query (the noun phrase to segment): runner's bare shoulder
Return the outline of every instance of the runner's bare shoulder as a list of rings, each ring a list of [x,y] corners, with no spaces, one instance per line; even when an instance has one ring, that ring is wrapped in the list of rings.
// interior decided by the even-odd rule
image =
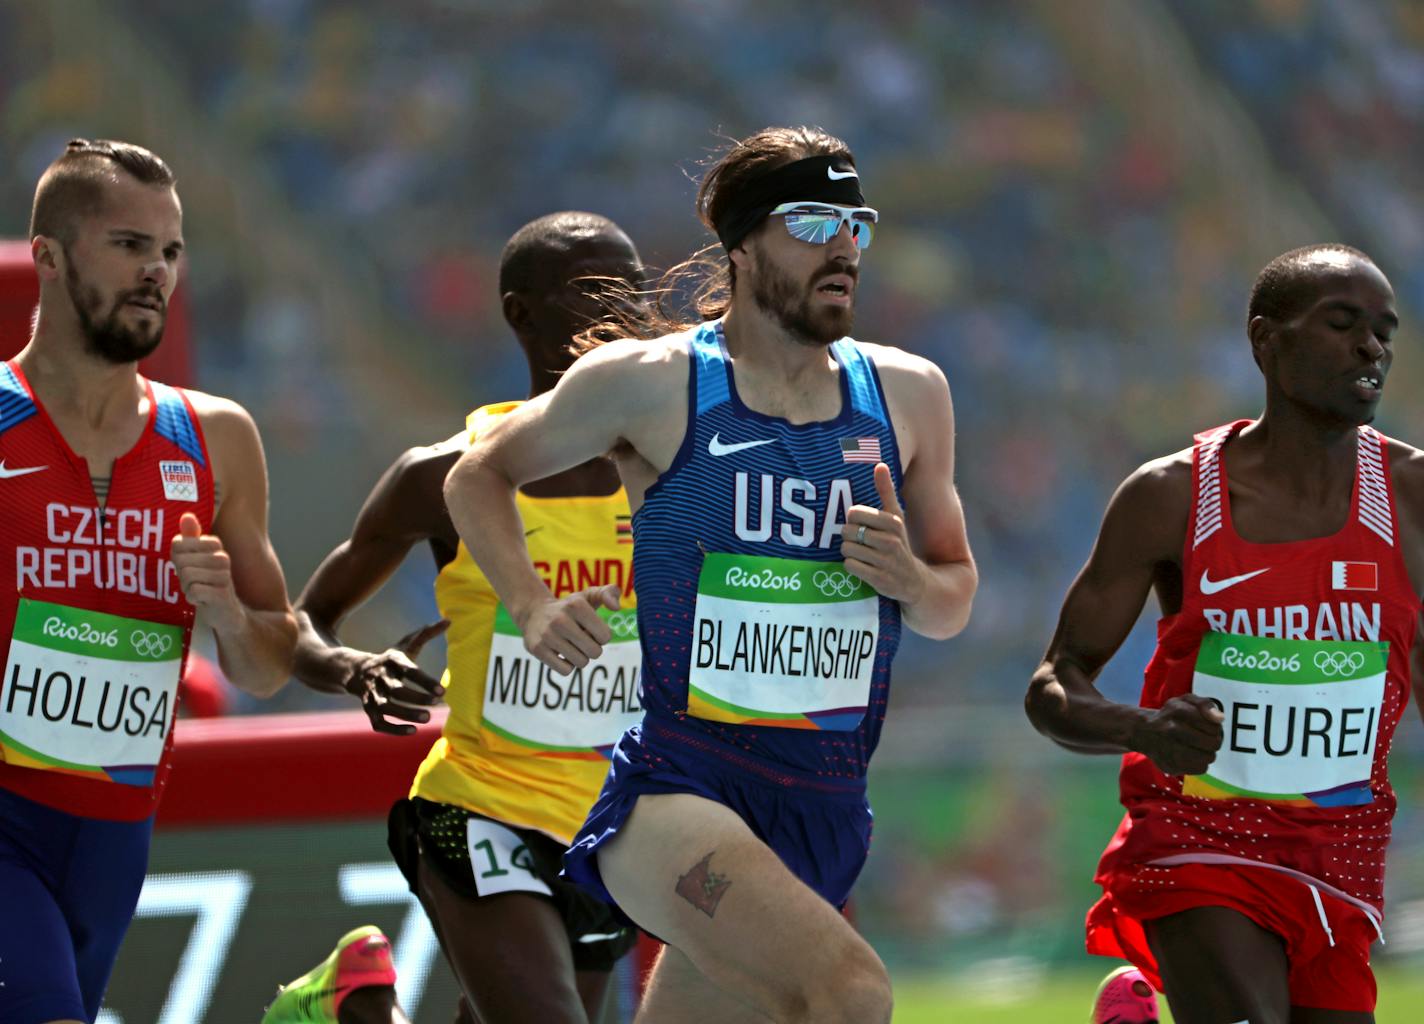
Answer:
[[[1126,478],[1112,498],[1104,526],[1105,531],[1111,526],[1129,531],[1138,544],[1157,561],[1174,561],[1179,558],[1184,544],[1193,488],[1193,450],[1189,448],[1146,462]]]
[[[221,485],[225,470],[232,469],[243,475],[250,471],[254,464],[261,466],[263,458],[261,442],[257,426],[252,416],[242,405],[231,399],[195,390],[183,389],[198,418],[208,450],[213,460],[215,473]]]
[[[1386,443],[1391,477],[1394,483],[1397,496],[1410,501],[1411,507],[1424,512],[1424,451],[1393,438],[1386,438]]]
[[[1402,533],[1406,536],[1424,531],[1424,451],[1392,438],[1386,438],[1390,475],[1397,509],[1401,518]]]
[[[408,500],[432,504],[443,511],[443,486],[446,475],[469,446],[468,431],[463,431],[437,443],[409,448],[398,456],[377,487],[389,486],[395,499],[402,501]]]
[[[635,416],[660,413],[672,409],[681,410],[686,404],[689,367],[689,358],[684,335],[669,335],[652,339],[623,339],[603,343],[581,355],[569,370],[569,377],[576,376],[617,402],[626,413]]]
[[[941,369],[929,359],[894,346],[857,340],[856,345],[874,362],[884,388],[907,389],[920,393],[941,391],[947,387],[945,375]]]

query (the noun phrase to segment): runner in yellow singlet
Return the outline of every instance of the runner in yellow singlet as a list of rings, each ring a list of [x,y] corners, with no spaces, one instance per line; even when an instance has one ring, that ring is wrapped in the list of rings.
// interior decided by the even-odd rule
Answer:
[[[443,695],[451,711],[442,733],[416,774],[409,797],[391,809],[391,850],[429,916],[463,991],[459,1022],[598,1022],[612,968],[636,938],[599,902],[558,876],[562,855],[604,782],[611,745],[641,715],[628,501],[613,464],[601,458],[528,486],[517,496],[530,550],[555,595],[584,592],[601,605],[615,638],[604,657],[573,677],[553,673],[527,652],[485,577],[459,540],[440,495],[445,475],[471,441],[521,402],[506,402],[476,409],[459,435],[403,454],[374,487],[347,539],[319,567],[296,604],[302,631],[295,675],[313,688],[358,696],[377,731],[409,734]],[[610,220],[584,212],[544,216],[520,229],[506,245],[499,270],[503,310],[529,361],[532,396],[550,390],[573,360],[571,340],[606,312],[609,293],[640,288],[643,267],[629,238]],[[386,939],[370,926],[348,934],[325,963],[283,989],[263,1023],[400,1021]],[[429,542],[439,567],[435,590],[443,621],[417,631],[381,654],[346,648],[335,636],[340,622],[385,582],[415,544]],[[448,628],[448,667],[440,683],[421,671],[413,660],[426,642]]]

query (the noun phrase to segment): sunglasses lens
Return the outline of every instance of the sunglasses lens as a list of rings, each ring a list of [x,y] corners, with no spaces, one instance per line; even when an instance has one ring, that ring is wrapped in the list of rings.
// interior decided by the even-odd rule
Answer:
[[[863,250],[869,247],[873,238],[876,221],[867,214],[856,214],[850,220],[850,227],[853,238],[858,248]]]
[[[789,234],[798,240],[814,244],[824,244],[833,238],[840,225],[840,219],[837,213],[831,212],[793,211],[783,216]]]

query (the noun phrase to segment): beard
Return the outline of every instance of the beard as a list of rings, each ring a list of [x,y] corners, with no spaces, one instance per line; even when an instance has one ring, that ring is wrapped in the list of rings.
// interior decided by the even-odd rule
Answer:
[[[98,289],[85,283],[70,259],[66,271],[66,286],[81,327],[89,352],[112,364],[124,364],[138,361],[151,354],[161,342],[166,320],[166,305],[157,289],[131,289],[117,294],[102,319],[99,314],[105,302]],[[139,297],[157,300],[160,306],[156,324],[131,327],[119,321],[126,302]]]
[[[768,261],[762,262],[753,285],[753,299],[759,308],[778,323],[793,339],[805,345],[825,347],[850,333],[854,319],[853,307],[828,306],[816,309],[811,306],[817,280],[834,273],[846,273],[854,280],[858,277],[855,268],[828,263],[813,274],[803,290],[790,277]]]

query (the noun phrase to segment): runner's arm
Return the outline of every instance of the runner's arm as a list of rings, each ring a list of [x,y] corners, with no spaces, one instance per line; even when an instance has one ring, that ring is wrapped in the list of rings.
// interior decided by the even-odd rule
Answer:
[[[1417,593],[1424,584],[1424,452],[1392,439],[1389,443],[1389,465],[1395,497],[1395,505],[1399,520],[1399,540],[1408,576]],[[1410,653],[1410,671],[1413,694],[1418,713],[1424,718],[1424,609],[1421,609],[1413,647]]]
[[[593,609],[599,604],[617,607],[617,588],[593,588],[556,601],[531,563],[515,498],[518,485],[560,472],[626,444],[638,452],[647,452],[641,438],[673,378],[667,372],[670,362],[641,342],[619,341],[593,350],[576,361],[556,387],[517,408],[476,439],[456,463],[444,484],[447,506],[459,534],[523,634],[529,650],[556,671],[567,673],[597,657],[611,634]],[[685,392],[685,378],[673,392],[680,403]]]
[[[979,579],[967,536],[962,506],[954,482],[954,415],[948,384],[941,370],[929,361],[895,352],[897,363],[885,365],[882,372],[897,419],[906,419],[913,448],[904,470],[901,491],[908,513],[902,511],[890,485],[888,469],[877,468],[877,489],[881,492],[882,510],[851,509],[843,533],[843,551],[848,554],[847,566],[882,593],[900,600],[904,624],[924,636],[944,640],[961,632],[967,623]],[[869,536],[870,545],[857,544],[853,539],[860,524],[881,525],[884,533]],[[872,576],[866,571],[878,567],[882,573]]]
[[[284,686],[291,670],[297,630],[282,571],[268,535],[268,484],[265,459],[257,427],[245,409],[227,400],[191,393],[203,427],[221,499],[209,536],[199,536],[196,526],[174,541],[174,564],[191,602],[203,610],[216,635],[220,665],[231,682],[257,696],[269,696]]]
[[[1190,465],[1168,459],[1148,464],[1124,482],[1110,501],[1095,548],[1067,594],[1055,634],[1041,665],[1032,678],[1025,701],[1027,715],[1039,731],[1067,749],[1083,753],[1144,752],[1166,773],[1200,773],[1210,762],[1221,741],[1220,713],[1204,698],[1189,694],[1169,700],[1160,710],[1108,701],[1093,684],[1101,669],[1122,644],[1140,614],[1160,566],[1179,560],[1185,532],[1184,513],[1190,502]]]
[[[306,685],[321,692],[347,692],[359,698],[376,731],[408,734],[415,728],[392,721],[426,722],[430,713],[423,708],[436,703],[444,691],[437,680],[420,670],[413,660],[422,645],[449,625],[443,622],[419,630],[379,654],[344,646],[336,633],[345,616],[372,596],[399,566],[413,546],[434,538],[453,539],[454,531],[443,506],[442,481],[464,446],[452,440],[441,445],[411,449],[398,458],[378,481],[359,512],[350,537],[324,558],[295,602],[299,630],[294,675]]]
[[[1417,712],[1424,718],[1424,614],[1420,615],[1410,659],[1412,691]]]

